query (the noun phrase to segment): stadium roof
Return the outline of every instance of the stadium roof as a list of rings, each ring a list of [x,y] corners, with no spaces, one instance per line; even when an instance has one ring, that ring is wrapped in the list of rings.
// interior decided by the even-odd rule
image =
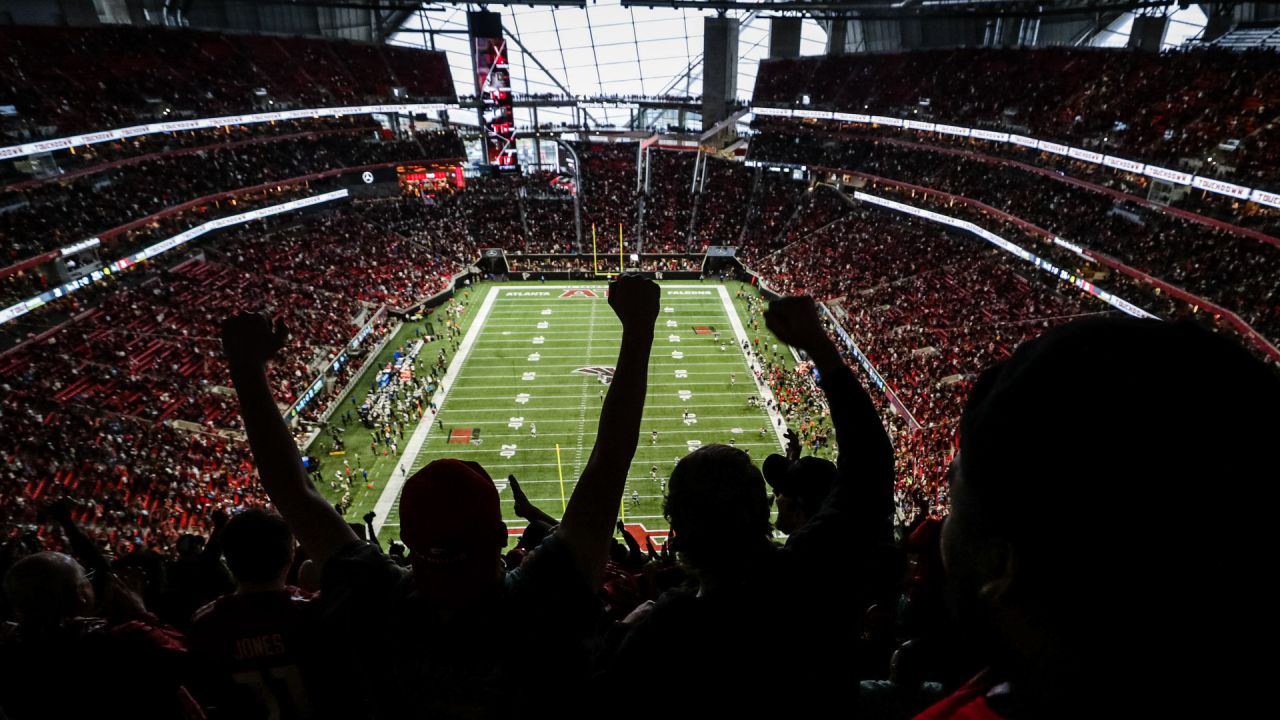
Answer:
[[[618,0],[600,0],[581,9],[566,7],[490,6],[491,10],[501,13],[509,47],[513,86],[518,94],[627,95],[701,96],[702,79],[703,18],[716,14],[692,9],[624,8]],[[446,51],[459,95],[470,94],[472,69],[467,50],[465,8],[437,6],[410,14],[388,42]],[[752,12],[739,14],[740,28],[737,96],[749,100],[759,60],[768,54],[769,20]],[[801,54],[821,54],[827,37],[817,22],[807,18],[803,24]],[[592,111],[597,123],[626,125],[628,110]],[[540,109],[539,122],[571,122],[569,109]],[[532,125],[531,113],[520,109],[516,119],[518,125]]]
[[[163,3],[163,23],[233,31],[302,34],[433,48],[446,52],[456,88],[464,96],[473,90],[471,61],[467,51],[466,10],[482,8],[500,13],[510,45],[511,75],[516,94],[700,96],[702,92],[703,19],[725,14],[740,23],[736,98],[749,102],[759,61],[768,54],[770,18],[782,16],[802,17],[801,55],[822,54],[829,44],[826,30],[840,19],[852,21],[830,33],[837,52],[892,52],[910,48],[967,46],[1058,45],[1127,46],[1138,14],[1167,17],[1160,43],[1165,48],[1203,37],[1209,12],[1217,19],[1210,41],[1232,26],[1231,3],[1189,3],[1178,0],[799,0],[492,0],[486,3],[463,0],[181,0]],[[645,111],[644,127],[678,124],[698,127],[698,113]],[[631,119],[628,109],[591,110],[589,124],[623,126]],[[571,108],[539,108],[539,123],[574,122]],[[532,111],[517,108],[516,125],[532,126]],[[1240,16],[1245,19],[1271,17],[1259,9]],[[455,121],[468,122],[467,113],[459,113]]]

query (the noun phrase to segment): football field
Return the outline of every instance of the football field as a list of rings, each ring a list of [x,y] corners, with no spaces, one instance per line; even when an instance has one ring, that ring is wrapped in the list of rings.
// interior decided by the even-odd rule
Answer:
[[[516,517],[506,477],[514,473],[535,505],[558,517],[595,443],[600,409],[617,357],[622,327],[607,303],[605,283],[580,285],[523,283],[484,285],[470,301],[474,308],[470,324],[436,396],[439,418],[421,422],[405,446],[400,471],[391,474],[376,503],[384,540],[399,536],[398,496],[404,478],[436,458],[453,457],[479,462],[497,482],[505,521],[515,536],[528,523]],[[769,398],[767,388],[757,385],[741,345],[755,339],[745,331],[729,288],[717,283],[670,282],[661,284],[661,308],[657,323],[642,430],[620,511],[633,534],[651,533],[659,546],[668,526],[662,514],[663,490],[676,461],[698,446],[716,443],[733,444],[750,453],[757,463],[781,448],[782,424],[751,399]]]

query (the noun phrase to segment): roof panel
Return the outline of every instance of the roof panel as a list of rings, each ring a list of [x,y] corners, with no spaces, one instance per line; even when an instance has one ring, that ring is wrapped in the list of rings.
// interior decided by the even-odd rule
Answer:
[[[529,50],[554,78],[576,95],[701,94],[702,19],[712,13],[664,8],[632,10],[621,6],[619,0],[601,0],[584,9],[516,6],[502,8],[504,31]],[[750,98],[758,61],[767,55],[769,21],[746,13],[740,17],[738,97],[745,100]],[[466,13],[458,8],[448,12],[414,13],[388,41],[398,44],[429,47],[431,41],[415,30],[422,27],[465,31]],[[513,42],[510,51],[513,86],[520,92],[542,93],[559,91],[556,82]],[[471,66],[465,35],[435,35],[435,47],[447,53],[456,86],[463,95],[472,91]],[[801,48],[804,54],[822,53],[826,36],[815,20],[804,20]],[[569,120],[568,112],[539,111],[540,122]],[[627,121],[625,110],[607,113],[609,122],[620,123]],[[597,120],[605,122],[605,112],[593,112]]]

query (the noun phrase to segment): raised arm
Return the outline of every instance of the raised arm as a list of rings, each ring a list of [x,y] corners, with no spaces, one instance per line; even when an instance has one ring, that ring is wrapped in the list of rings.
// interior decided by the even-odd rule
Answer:
[[[891,542],[891,521],[894,474],[893,448],[870,396],[842,360],[836,347],[823,328],[813,298],[805,296],[785,298],[771,303],[764,316],[769,329],[782,341],[805,352],[814,363],[821,377],[819,384],[826,396],[839,448],[839,477],[818,514],[788,539],[788,547],[803,548],[816,545],[833,545],[843,535],[862,543]]]
[[[622,520],[618,520],[617,525],[617,530],[622,536],[625,543],[629,550],[628,559],[629,567],[634,568],[643,565],[645,561],[645,557],[638,542],[631,533],[626,530]]]
[[[376,517],[376,512],[370,511],[365,513],[362,519],[366,528],[366,535],[368,542],[377,548],[381,553],[383,549],[377,537],[376,531],[374,527],[373,522]]]
[[[111,573],[111,566],[101,549],[84,534],[72,517],[71,512],[74,503],[67,497],[62,497],[50,504],[47,509],[48,514],[60,525],[68,540],[72,553],[86,570],[92,571],[94,578],[93,583],[95,592],[100,595],[105,592],[107,580]]]
[[[225,320],[222,326],[223,346],[239,401],[245,428],[261,481],[269,496],[310,558],[321,565],[344,546],[359,540],[343,519],[313,485],[303,465],[300,453],[271,395],[266,369],[267,362],[285,343],[288,332],[281,321],[273,328],[263,315],[241,313]]]
[[[531,522],[541,522],[551,527],[557,526],[560,521],[545,512],[533,504],[524,492],[514,474],[509,474],[508,479],[509,487],[512,491],[514,502],[514,511],[517,516]]]
[[[799,459],[801,455],[801,447],[799,437],[793,429],[788,428],[784,434],[787,440],[786,453],[786,460],[793,462]]]
[[[570,548],[582,572],[593,587],[601,582],[616,518],[624,489],[627,474],[637,446],[647,386],[648,367],[659,303],[659,289],[656,283],[636,275],[626,275],[610,285],[609,304],[622,322],[623,332],[615,373],[603,406],[595,444],[590,457],[567,505],[556,535]]]

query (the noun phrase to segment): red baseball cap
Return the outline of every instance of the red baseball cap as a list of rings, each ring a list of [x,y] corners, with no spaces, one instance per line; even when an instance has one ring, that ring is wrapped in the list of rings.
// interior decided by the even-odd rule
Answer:
[[[502,522],[498,493],[493,480],[478,463],[453,459],[441,459],[432,462],[411,476],[406,483],[400,499],[401,538],[411,550],[421,553],[431,549],[486,546],[493,544],[494,528]]]

